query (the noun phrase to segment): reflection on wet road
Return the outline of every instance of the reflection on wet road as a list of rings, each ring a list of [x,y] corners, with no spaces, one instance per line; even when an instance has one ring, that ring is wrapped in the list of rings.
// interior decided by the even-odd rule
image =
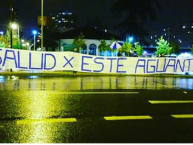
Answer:
[[[193,142],[193,79],[189,78],[185,79],[178,78],[140,77],[69,77],[41,78],[33,76],[29,78],[9,77],[0,76],[0,142],[31,143],[118,143],[132,143],[171,142],[180,143],[182,142],[189,143]]]
[[[193,78],[180,78],[170,77],[164,78],[166,77],[130,77],[132,76],[124,77],[109,76],[105,77],[63,77],[47,78],[43,78],[35,76],[31,76],[27,78],[21,78],[14,76],[10,77],[6,77],[0,76],[0,90],[54,90],[58,91],[75,90],[84,90],[105,89],[193,89]]]

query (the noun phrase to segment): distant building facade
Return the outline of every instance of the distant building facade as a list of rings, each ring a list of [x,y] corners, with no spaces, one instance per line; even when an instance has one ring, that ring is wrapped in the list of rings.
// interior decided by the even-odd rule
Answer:
[[[75,13],[67,12],[59,12],[61,13],[51,14],[50,15],[51,19],[52,17],[52,22],[56,27],[66,29],[71,29],[76,28],[76,15]]]
[[[90,27],[85,26],[85,27],[76,28],[76,29],[68,31],[63,33],[60,40],[60,50],[57,51],[65,51],[64,47],[67,45],[68,45],[72,44],[75,37],[80,36],[80,34],[83,34],[85,37],[85,44],[86,44],[85,48],[82,49],[81,53],[86,54],[95,55],[99,55],[99,47],[101,43],[99,42],[102,40],[106,40],[107,44],[110,45],[111,43],[111,39],[114,38],[115,40],[119,40],[121,39],[117,36],[113,34],[109,33],[105,31],[100,30],[96,28]]]
[[[177,32],[180,34],[193,34],[193,22],[189,23],[185,23],[177,24]]]

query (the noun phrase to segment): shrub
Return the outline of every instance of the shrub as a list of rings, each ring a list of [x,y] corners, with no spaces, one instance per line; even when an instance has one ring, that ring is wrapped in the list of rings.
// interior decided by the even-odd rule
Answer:
[[[159,56],[169,55],[172,49],[173,48],[169,47],[169,43],[165,40],[164,40],[162,36],[157,43],[158,46],[157,47],[156,55]]]

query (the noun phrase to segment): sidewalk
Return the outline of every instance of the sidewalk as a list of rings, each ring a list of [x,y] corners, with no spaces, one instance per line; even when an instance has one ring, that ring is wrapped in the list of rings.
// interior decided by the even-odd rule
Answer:
[[[65,71],[61,71],[49,72],[51,71],[43,72],[33,72],[17,71],[12,71],[14,72],[6,71],[0,71],[0,75],[5,76],[11,76],[15,75],[16,76],[32,76],[36,75],[34,76],[50,77],[54,77],[59,76],[57,77],[66,76],[137,76],[154,77],[171,77],[188,78],[193,78],[193,75],[185,75],[169,74],[147,74],[139,75],[135,74],[137,75],[121,74],[110,74],[94,73],[89,73],[79,72]]]

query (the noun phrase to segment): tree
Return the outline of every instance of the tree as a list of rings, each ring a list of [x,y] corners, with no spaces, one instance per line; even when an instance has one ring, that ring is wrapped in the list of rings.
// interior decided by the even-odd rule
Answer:
[[[156,55],[159,56],[169,55],[172,49],[173,48],[169,47],[169,43],[165,40],[163,38],[163,36],[162,36],[157,43],[158,46],[157,47]]]
[[[0,47],[4,48],[5,47],[5,43],[6,41],[4,36],[0,36]]]
[[[47,50],[55,51],[55,50],[59,45],[60,34],[61,34],[58,28],[57,27],[49,26],[47,27],[45,27],[44,30],[44,46],[46,49]]]
[[[73,43],[75,45],[79,47],[79,53],[81,53],[82,47],[83,49],[86,45],[85,40],[84,41],[85,36],[81,33],[78,37],[74,38]]]
[[[106,41],[105,40],[101,40],[100,43],[99,47],[99,51],[102,52],[106,51],[110,48],[109,47]]]
[[[191,48],[191,52],[193,55],[193,44]]]
[[[6,31],[5,35],[0,37],[0,42],[1,46],[8,48],[10,47],[10,36],[11,38],[10,34],[10,30],[6,30]],[[12,39],[13,39],[12,43],[12,47],[15,49],[21,49],[21,43],[19,37],[18,39],[18,35],[17,31],[13,31]]]
[[[127,41],[126,41],[119,50],[121,53],[124,52],[126,56],[130,56],[131,49],[133,52],[134,49],[132,45],[132,44]]]
[[[135,45],[135,50],[138,56],[142,56],[143,54],[143,47],[139,45],[138,41],[137,43],[133,44]]]
[[[115,17],[121,18],[124,20],[119,24],[118,24],[116,28],[120,28],[121,30],[121,34],[126,37],[127,34],[135,36],[135,37],[139,42],[144,41],[144,36],[148,35],[147,31],[143,29],[144,24],[146,24],[149,20],[153,21],[156,20],[156,15],[155,6],[159,8],[160,8],[160,6],[157,1],[158,0],[117,0],[117,1],[113,6],[111,9],[112,12]]]
[[[171,42],[170,45],[171,49],[172,47],[171,53],[179,54],[180,52],[180,48],[179,43],[175,42]]]

